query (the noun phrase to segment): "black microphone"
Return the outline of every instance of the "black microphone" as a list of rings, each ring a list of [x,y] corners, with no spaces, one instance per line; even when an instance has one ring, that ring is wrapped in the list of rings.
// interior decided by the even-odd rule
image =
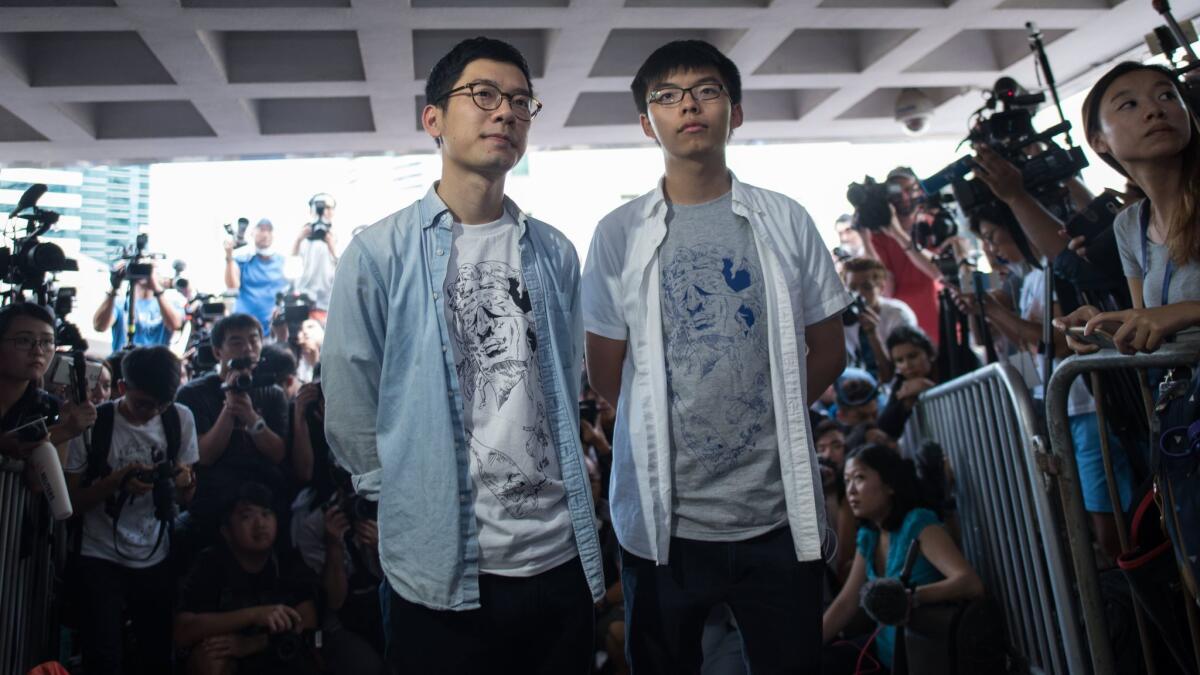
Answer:
[[[904,565],[899,578],[883,577],[866,582],[860,590],[860,605],[873,620],[880,624],[896,626],[906,623],[910,605],[908,583],[919,552],[919,542],[915,539],[908,549]]]
[[[14,210],[10,212],[9,218],[15,218],[17,214],[26,209],[34,206],[38,201],[46,192],[48,188],[46,184],[37,183],[28,188],[23,194]]]

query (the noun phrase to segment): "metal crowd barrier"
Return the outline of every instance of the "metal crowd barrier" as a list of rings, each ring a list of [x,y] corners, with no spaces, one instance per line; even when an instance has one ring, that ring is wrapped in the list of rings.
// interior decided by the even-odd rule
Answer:
[[[1200,359],[1200,343],[1165,345],[1153,354],[1123,355],[1111,349],[1088,355],[1071,356],[1059,364],[1052,375],[1047,392],[1047,424],[1051,448],[1056,465],[1064,516],[1071,525],[1067,528],[1068,542],[1089,643],[1092,647],[1092,662],[1095,675],[1108,675],[1115,672],[1096,569],[1096,562],[1089,534],[1088,522],[1082,499],[1067,412],[1067,399],[1072,383],[1080,374],[1127,368],[1143,369],[1194,366]],[[1148,653],[1147,634],[1143,618],[1135,603],[1135,612],[1144,654]],[[1097,415],[1103,423],[1104,413],[1101,396],[1096,396]],[[1109,495],[1116,495],[1111,472],[1107,472]],[[1118,533],[1124,546],[1123,519],[1118,519]],[[1093,386],[1098,386],[1099,382],[1093,378]]]
[[[923,393],[913,414],[920,440],[937,441],[943,448],[953,471],[964,553],[983,580],[988,591],[1004,609],[1008,641],[1026,659],[1033,672],[1070,675],[1087,672],[1084,644],[1067,560],[1062,551],[1061,526],[1053,496],[1054,486],[1043,473],[1044,458],[1032,401],[1021,375],[1008,364],[992,364]],[[1108,654],[1101,657],[1112,664],[1111,647],[1104,641],[1095,649]],[[1067,531],[1087,528],[1086,520],[1065,523]]]
[[[0,675],[21,675],[45,659],[50,636],[51,588],[53,578],[52,538],[54,521],[50,518],[44,497],[29,492],[22,477],[23,463],[0,461]]]

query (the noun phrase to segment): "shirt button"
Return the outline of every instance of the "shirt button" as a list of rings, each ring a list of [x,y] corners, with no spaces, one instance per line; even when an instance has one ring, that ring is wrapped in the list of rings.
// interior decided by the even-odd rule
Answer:
[[[447,346],[443,345],[441,348],[442,352],[445,353],[446,353],[448,349]]]
[[[433,292],[432,296],[435,300],[439,299],[440,296],[438,292]]]
[[[436,250],[436,254],[439,256],[443,256],[445,252],[445,250],[440,248]]]

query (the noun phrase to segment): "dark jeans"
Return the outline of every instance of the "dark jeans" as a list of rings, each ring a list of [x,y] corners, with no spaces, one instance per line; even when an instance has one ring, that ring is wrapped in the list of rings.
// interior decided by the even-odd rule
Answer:
[[[671,538],[668,565],[661,566],[622,550],[622,576],[626,610],[626,649],[632,675],[699,674],[702,661],[701,637],[706,619],[714,606],[722,602],[730,607],[740,629],[747,665],[753,675],[783,673],[808,675],[821,673],[822,619],[821,586],[823,561],[797,562],[789,529],[785,527],[758,537],[740,542],[708,542]]]
[[[81,556],[78,562],[82,608],[79,620],[84,668],[88,675],[139,673],[150,675],[168,674],[172,672],[173,646],[173,601],[175,594],[174,578],[167,561],[145,569],[128,568],[106,560]],[[131,666],[123,662],[123,607],[131,621],[136,642],[136,655]]]
[[[593,643],[593,602],[580,560],[574,559],[544,573],[526,578],[480,575],[480,609],[462,611],[435,610],[407,601],[390,589],[383,615],[388,623],[387,660],[398,675],[475,675],[482,672],[491,675],[587,675],[590,671]]]

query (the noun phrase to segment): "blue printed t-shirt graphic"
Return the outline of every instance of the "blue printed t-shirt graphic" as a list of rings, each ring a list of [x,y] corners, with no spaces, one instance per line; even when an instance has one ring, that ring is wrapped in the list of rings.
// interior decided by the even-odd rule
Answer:
[[[762,269],[749,221],[733,213],[730,193],[712,202],[695,206],[670,205],[667,218],[668,232],[661,249],[661,309],[666,357],[674,481],[674,527],[676,537],[713,541],[738,541],[763,534],[787,522],[781,478],[769,364],[767,317]]]
[[[236,304],[236,312],[250,314],[259,320],[265,333],[270,330],[270,319],[276,304],[276,294],[287,289],[288,283],[284,275],[284,256],[273,254],[265,259],[255,253],[237,259],[240,275],[240,286]]]
[[[475,491],[475,514],[479,527],[480,571],[510,576],[532,576],[567,561],[576,554],[560,469],[538,374],[537,344],[532,299],[521,275],[517,225],[509,216],[493,223],[453,227],[454,239],[444,288],[446,321],[453,344]]]
[[[137,298],[135,306],[135,326],[134,345],[139,346],[167,345],[173,334],[164,324],[158,298]],[[119,299],[115,310],[112,330],[112,351],[119,351],[125,346],[127,338],[127,299]],[[182,309],[177,307],[177,312]]]

